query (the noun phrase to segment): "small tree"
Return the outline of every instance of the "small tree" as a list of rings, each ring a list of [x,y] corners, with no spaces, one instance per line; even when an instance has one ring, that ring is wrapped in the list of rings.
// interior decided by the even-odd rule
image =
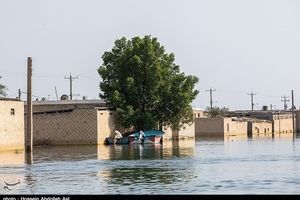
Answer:
[[[5,97],[6,96],[6,92],[7,88],[5,85],[0,84],[0,96],[4,96]],[[0,75],[0,80],[2,78]]]
[[[210,117],[223,116],[229,111],[229,108],[223,107],[222,108],[216,107],[211,107],[213,108],[207,107],[206,111],[209,113]]]
[[[107,100],[108,105],[116,108],[121,124],[126,128],[133,127],[136,129],[149,129],[157,127],[159,124],[164,126],[170,125],[175,129],[179,129],[185,123],[190,123],[193,119],[193,115],[191,103],[196,97],[199,91],[193,89],[199,78],[193,76],[187,76],[179,70],[179,66],[174,63],[175,58],[173,53],[167,55],[163,46],[161,46],[157,39],[150,36],[145,36],[144,38],[136,37],[132,38],[132,40],[128,40],[124,37],[115,41],[115,45],[110,52],[105,52],[102,57],[103,61],[102,66],[97,70],[102,79],[99,86],[103,93],[99,93],[101,98]]]

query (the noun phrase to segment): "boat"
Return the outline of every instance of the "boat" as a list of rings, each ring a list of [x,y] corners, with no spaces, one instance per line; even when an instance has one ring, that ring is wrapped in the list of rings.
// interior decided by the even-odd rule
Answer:
[[[115,139],[111,137],[107,137],[105,143],[108,144],[154,144],[161,143],[162,141],[162,137],[165,133],[163,131],[157,130],[153,129],[155,130],[149,130],[143,131],[145,135],[144,139],[142,142],[139,138],[139,131],[136,131],[132,133],[123,134],[128,136],[123,137],[116,140],[113,140]]]

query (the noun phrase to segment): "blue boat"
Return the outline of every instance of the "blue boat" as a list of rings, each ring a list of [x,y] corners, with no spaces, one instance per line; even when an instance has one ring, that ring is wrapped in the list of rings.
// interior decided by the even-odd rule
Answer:
[[[107,137],[105,143],[108,144],[154,144],[161,143],[162,141],[162,137],[165,133],[163,131],[157,130],[153,129],[155,130],[149,130],[143,131],[145,136],[143,140],[142,141],[139,137],[139,131],[134,131],[136,132],[131,133],[126,137],[119,138],[115,140],[115,139],[111,137]],[[127,134],[122,134],[125,135]]]

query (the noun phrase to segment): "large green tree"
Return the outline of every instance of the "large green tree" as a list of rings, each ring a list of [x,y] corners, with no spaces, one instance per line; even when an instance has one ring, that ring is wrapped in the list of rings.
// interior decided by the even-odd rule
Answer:
[[[106,100],[109,106],[116,108],[121,123],[125,128],[134,127],[136,130],[156,128],[158,124],[164,126],[171,126],[175,129],[179,129],[183,124],[192,122],[193,118],[193,113],[191,103],[197,96],[198,91],[194,89],[195,85],[198,81],[197,77],[189,75],[189,77],[179,70],[179,66],[174,63],[175,58],[173,53],[167,54],[163,46],[158,42],[156,37],[146,36],[142,38],[136,36],[130,40],[124,37],[115,41],[115,45],[111,51],[105,52],[102,57],[103,63],[98,70],[98,72],[102,79],[100,86],[101,91],[100,97]]]
[[[6,96],[6,90],[7,90],[6,86],[2,85],[1,83],[0,85],[0,96]],[[0,75],[0,80],[2,78]]]
[[[206,108],[206,112],[208,112],[210,117],[223,116],[227,115],[226,114],[229,110],[229,108],[225,107],[219,108],[221,107],[216,107],[216,106],[211,108],[209,107]]]

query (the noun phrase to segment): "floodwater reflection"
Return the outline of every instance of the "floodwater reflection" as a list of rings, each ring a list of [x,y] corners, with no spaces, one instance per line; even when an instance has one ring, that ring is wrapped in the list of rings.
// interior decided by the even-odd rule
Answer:
[[[157,185],[182,184],[186,183],[193,179],[195,176],[192,169],[194,167],[193,163],[187,166],[188,162],[183,162],[182,159],[188,159],[194,155],[195,140],[177,140],[175,141],[164,141],[163,144],[149,145],[126,145],[102,146],[97,149],[101,152],[97,154],[101,157],[99,159],[104,159],[117,160],[115,164],[98,172],[99,178],[104,180],[107,185],[117,185],[122,186],[119,192],[128,193],[135,187],[139,185],[148,185],[147,189],[140,192],[142,193],[153,190],[157,190]],[[122,162],[122,160],[132,160],[131,164]],[[118,192],[118,187],[115,187],[115,191]],[[102,153],[104,152],[108,153],[105,155]],[[153,160],[160,160],[156,162]]]
[[[12,193],[16,191],[20,186],[20,185],[24,183],[24,175],[21,173],[17,173],[14,171],[10,170],[10,167],[19,168],[24,167],[25,163],[25,155],[24,151],[9,151],[5,152],[0,152],[0,194],[8,193]]]
[[[33,165],[26,164],[24,157],[24,152],[0,152],[0,194],[195,194],[204,193],[208,194],[225,193],[248,193],[252,194],[261,193],[299,193],[300,157],[300,138],[292,139],[291,133],[272,137],[247,138],[234,136],[220,138],[198,138],[194,140],[178,140],[172,141],[166,140],[161,144],[153,145],[149,144],[139,145],[114,145],[48,146],[35,147],[33,153]],[[3,190],[5,180],[8,183],[19,183],[10,191]]]
[[[190,157],[194,155],[195,140],[181,140],[169,141],[165,140],[162,144],[145,144],[123,145],[109,145],[107,146],[103,145],[99,145],[97,153],[99,160],[129,160],[152,159],[160,159],[174,157]]]

